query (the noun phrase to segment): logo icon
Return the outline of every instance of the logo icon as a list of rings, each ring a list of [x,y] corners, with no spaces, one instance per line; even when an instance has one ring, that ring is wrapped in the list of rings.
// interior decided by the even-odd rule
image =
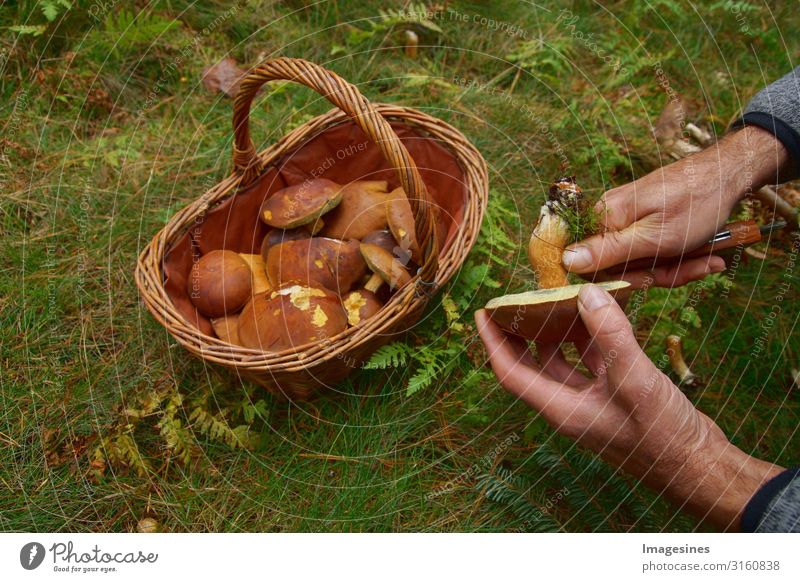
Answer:
[[[27,570],[33,570],[40,566],[45,557],[45,549],[43,545],[37,542],[30,542],[23,546],[20,552],[20,562],[23,568]]]

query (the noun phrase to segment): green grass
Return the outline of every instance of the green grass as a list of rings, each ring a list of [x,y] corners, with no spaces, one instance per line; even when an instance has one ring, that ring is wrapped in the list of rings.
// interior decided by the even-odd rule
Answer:
[[[789,4],[768,10],[762,2],[735,3],[751,34],[744,34],[729,1],[699,5],[669,0],[572,5],[574,32],[560,4],[452,2],[434,23],[442,33],[422,25],[420,59],[406,59],[391,28],[378,21],[379,8],[403,8],[402,2],[327,2],[305,9],[302,2],[252,2],[202,34],[230,4],[174,0],[92,18],[92,2],[78,1],[49,21],[41,2],[23,1],[0,11],[0,115],[3,119],[0,214],[0,530],[128,531],[144,516],[154,516],[166,531],[510,531],[522,529],[686,531],[700,526],[559,436],[496,385],[471,322],[472,312],[498,293],[518,290],[528,282],[522,249],[550,181],[566,168],[592,196],[644,174],[657,164],[657,149],[650,130],[666,99],[652,65],[658,60],[671,87],[693,105],[691,119],[721,132],[758,87],[789,70],[800,21]],[[300,56],[325,65],[357,85],[371,100],[413,106],[454,124],[470,138],[489,163],[493,199],[480,242],[442,304],[435,300],[424,323],[408,336],[403,365],[357,372],[341,387],[343,395],[290,406],[189,355],[145,312],[133,282],[134,261],[143,245],[172,215],[228,173],[231,163],[231,100],[207,92],[200,83],[202,68],[228,54],[247,66],[276,55]],[[663,353],[663,339],[688,312],[685,351],[702,383],[688,394],[743,450],[780,464],[796,463],[798,401],[789,370],[799,366],[797,278],[757,358],[750,351],[773,307],[788,257],[772,254],[739,266],[733,287],[651,293],[636,323],[640,340],[654,361]],[[330,105],[304,88],[284,84],[261,95],[253,113],[253,137],[261,148]],[[127,463],[109,463],[101,476],[91,465],[100,439],[124,433],[125,409],[147,410],[130,434],[150,468],[142,475]],[[515,24],[525,35],[481,27],[475,15]],[[582,39],[589,35],[626,70],[608,65]],[[195,409],[219,416],[219,434],[190,416]],[[248,449],[231,440],[227,426],[248,425]],[[154,391],[166,399],[150,409],[143,401]],[[38,36],[8,26],[37,26]],[[186,446],[184,460],[169,433]],[[167,397],[183,402],[167,413]]]

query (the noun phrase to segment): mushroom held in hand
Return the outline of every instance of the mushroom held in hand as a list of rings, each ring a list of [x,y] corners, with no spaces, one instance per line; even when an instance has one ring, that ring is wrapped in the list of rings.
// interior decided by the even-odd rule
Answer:
[[[577,297],[582,285],[570,285],[564,268],[561,262],[563,250],[569,241],[569,226],[563,215],[569,210],[576,211],[581,201],[581,190],[572,178],[566,177],[558,180],[552,185],[547,202],[541,208],[540,217],[531,237],[528,252],[532,268],[536,274],[540,290],[500,297],[490,300],[485,307],[491,318],[503,329],[516,335],[529,339],[546,342],[574,341],[588,338],[588,333],[579,316],[577,304]],[[597,284],[614,296],[622,306],[628,299],[630,283],[623,281],[611,281]]]
[[[288,187],[276,192],[264,201],[260,210],[260,216],[263,222],[273,227],[281,229],[290,229],[302,226],[314,222],[339,204],[342,198],[342,187],[334,182],[326,179],[314,179]]]
[[[352,326],[357,326],[360,322],[369,318],[376,314],[381,308],[383,304],[373,292],[365,289],[360,289],[349,292],[341,300],[347,314],[348,323]]]
[[[247,263],[251,270],[252,274],[252,294],[260,294],[269,291],[272,287],[266,275],[266,267],[265,262],[261,255],[240,253],[240,257]]]
[[[562,265],[562,254],[569,241],[569,227],[564,218],[549,203],[541,206],[539,220],[530,238],[528,249],[528,257],[537,279],[538,287],[546,289],[568,286],[569,284],[566,271]],[[575,189],[576,195],[581,193],[576,184]]]
[[[418,265],[422,263],[421,250],[416,239],[415,222],[412,210],[410,204],[406,195],[402,188],[398,188],[392,192],[392,198],[388,203],[386,209],[388,226],[395,239],[403,251],[409,253],[412,260]]]
[[[311,287],[299,284],[289,284],[273,292],[255,297],[251,300],[240,314],[238,330],[239,340],[243,346],[264,351],[279,351],[301,346],[311,342],[327,339],[345,330],[347,326],[347,316],[339,298],[336,294],[326,289]]]
[[[361,243],[360,248],[361,254],[373,275],[365,285],[364,288],[372,293],[376,293],[383,283],[387,283],[392,290],[402,287],[412,279],[401,262],[384,249],[376,245],[367,244]]]
[[[314,286],[321,286],[342,294],[350,290],[366,273],[366,265],[360,254],[358,241],[343,241],[320,237],[290,241],[271,247],[268,253],[266,264],[268,279],[275,288],[292,281],[297,281]]]
[[[218,317],[238,311],[250,297],[252,292],[252,274],[248,263],[238,254],[232,251],[222,250],[214,250],[201,257],[192,267],[188,281],[188,292],[190,299],[200,312],[209,317]]]
[[[325,225],[321,232],[323,236],[345,240],[353,239],[362,240],[369,232],[386,228],[386,205],[392,195],[387,192],[388,183],[384,181],[355,181],[343,187],[341,203],[325,217]]]

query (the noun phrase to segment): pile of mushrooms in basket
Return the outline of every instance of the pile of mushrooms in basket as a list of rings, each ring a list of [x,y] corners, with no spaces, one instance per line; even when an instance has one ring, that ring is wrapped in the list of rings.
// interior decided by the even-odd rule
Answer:
[[[188,294],[195,307],[210,319],[216,335],[228,343],[269,352],[275,352],[334,336],[350,326],[356,326],[375,314],[393,292],[411,280],[411,274],[421,259],[411,207],[403,188],[388,191],[386,181],[357,181],[343,185],[324,179],[313,179],[280,190],[263,202],[259,218],[270,227],[260,246],[260,254],[246,254],[225,250],[210,251],[193,264],[188,283]]]

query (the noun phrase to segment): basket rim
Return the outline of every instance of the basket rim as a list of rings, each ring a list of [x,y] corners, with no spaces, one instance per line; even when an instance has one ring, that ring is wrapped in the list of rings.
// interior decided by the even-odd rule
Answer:
[[[374,317],[331,337],[277,352],[268,352],[229,344],[215,337],[207,335],[184,318],[174,305],[163,284],[163,259],[177,238],[183,235],[195,219],[239,191],[237,174],[229,175],[173,215],[144,248],[138,258],[135,271],[135,282],[148,310],[184,348],[205,360],[250,372],[299,371],[317,363],[329,361],[360,347],[375,336],[390,333],[397,323],[423,309],[431,295],[445,284],[461,266],[474,245],[488,202],[488,174],[486,162],[478,151],[458,129],[443,121],[416,109],[393,104],[373,103],[376,109],[388,122],[397,121],[417,130],[422,130],[450,151],[461,169],[465,195],[463,215],[449,244],[441,250],[432,293],[423,295],[419,291],[419,274],[414,274],[411,282],[396,292]],[[302,146],[307,140],[332,127],[352,121],[343,111],[333,109],[298,126],[257,154],[263,168],[267,169],[277,160]]]

